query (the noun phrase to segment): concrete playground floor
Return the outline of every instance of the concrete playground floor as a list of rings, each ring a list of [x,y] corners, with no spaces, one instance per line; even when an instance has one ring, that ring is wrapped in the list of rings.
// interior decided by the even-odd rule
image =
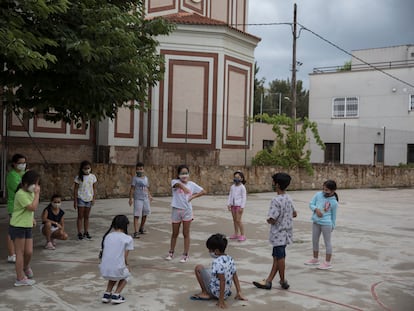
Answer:
[[[280,289],[277,276],[271,291],[254,288],[252,281],[264,279],[267,275],[272,264],[271,247],[268,243],[268,226],[265,220],[272,193],[249,194],[247,207],[243,216],[247,238],[245,242],[230,241],[227,252],[235,258],[243,293],[249,301],[236,301],[231,296],[228,300],[229,309],[250,310],[414,310],[414,189],[362,189],[358,190],[339,190],[340,202],[336,229],[333,234],[333,270],[321,271],[303,264],[312,255],[310,212],[307,205],[315,191],[289,191],[295,203],[298,215],[294,222],[294,243],[287,248],[286,275],[291,287],[288,291]],[[38,226],[34,230],[34,252],[32,263],[36,284],[31,287],[13,287],[15,276],[14,266],[7,263],[5,243],[1,243],[0,254],[0,288],[3,297],[0,301],[0,310],[151,310],[216,310],[215,301],[190,301],[189,296],[200,291],[192,270],[197,263],[209,265],[211,259],[205,246],[205,240],[212,234],[218,232],[230,235],[233,227],[230,213],[226,210],[226,196],[204,196],[193,201],[195,218],[191,228],[190,262],[183,264],[179,262],[179,255],[171,262],[163,260],[169,249],[170,233],[170,197],[158,197],[154,199],[146,227],[148,233],[135,240],[135,250],[131,252],[129,260],[133,276],[123,292],[126,302],[120,306],[101,304],[101,296],[107,283],[100,277],[97,258],[102,235],[109,227],[113,216],[120,213],[127,214],[132,222],[131,211],[127,199],[99,200],[93,208],[90,222],[93,241],[77,241],[75,225],[76,215],[71,201],[64,202],[66,228],[71,238],[67,241],[59,241],[56,251],[43,249],[45,243]],[[6,209],[0,207],[0,234],[5,242],[7,224]],[[182,252],[183,240],[181,235],[175,251],[178,255]],[[36,218],[40,223],[40,215],[46,201],[36,213]],[[321,241],[321,253],[324,257],[324,246]]]

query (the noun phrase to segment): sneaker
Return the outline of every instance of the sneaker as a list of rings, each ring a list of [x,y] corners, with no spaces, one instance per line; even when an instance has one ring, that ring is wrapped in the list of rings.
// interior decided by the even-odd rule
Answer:
[[[283,281],[280,281],[280,285],[282,288],[283,289],[287,290],[290,286],[286,280],[285,281],[281,282]]]
[[[103,303],[107,303],[111,302],[112,294],[112,293],[105,292],[103,295],[102,300]]]
[[[243,242],[241,241],[246,241],[246,237],[243,235],[242,235],[238,237],[238,241]]]
[[[228,238],[233,239],[239,239],[239,235],[235,234],[232,235]]]
[[[33,275],[34,277],[32,269],[30,267],[24,270],[24,273],[28,279],[33,279]]]
[[[139,228],[139,234],[145,234],[146,233],[146,229],[145,231],[142,227],[140,230]]]
[[[122,303],[126,301],[124,297],[118,294],[119,295],[113,295],[111,296],[111,300],[112,304],[118,304]]]
[[[89,234],[88,232],[85,232],[83,236],[84,239],[88,240],[92,240],[92,238]]]
[[[168,261],[172,260],[174,256],[174,252],[171,252],[171,250],[165,258],[165,260],[169,260]]]
[[[56,239],[52,239],[51,243],[52,241],[52,245],[56,247],[57,244]]]
[[[25,278],[21,280],[17,280],[15,281],[14,286],[18,287],[21,286],[31,286],[35,284],[35,281],[31,279],[28,279],[26,276]]]
[[[51,243],[53,242],[47,242],[46,246],[45,244],[45,249],[51,250],[55,250],[55,246]]]
[[[313,258],[309,260],[304,263],[306,265],[319,265],[319,263],[320,263],[318,258]]]
[[[134,238],[139,239],[140,237],[139,236],[139,232],[134,232],[133,237]]]
[[[78,240],[83,240],[83,236],[82,233],[78,233]]]
[[[10,263],[15,263],[16,261],[16,255],[14,254],[12,255],[7,257],[7,262]]]
[[[263,281],[256,282],[254,281],[253,283],[257,288],[270,290],[272,287],[272,282],[266,282],[266,280],[261,280]]]
[[[185,263],[189,261],[189,257],[190,256],[186,255],[183,254],[180,260],[180,263]]]
[[[327,270],[332,268],[332,266],[330,262],[325,262],[321,264],[316,268],[322,270]]]

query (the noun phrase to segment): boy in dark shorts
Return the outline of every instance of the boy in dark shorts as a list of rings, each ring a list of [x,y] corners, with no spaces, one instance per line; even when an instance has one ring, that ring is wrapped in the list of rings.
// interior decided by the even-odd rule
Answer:
[[[285,173],[277,173],[272,176],[272,189],[277,192],[277,196],[272,199],[269,210],[267,219],[267,223],[271,225],[270,227],[269,240],[273,247],[272,255],[273,257],[273,263],[272,268],[267,278],[261,281],[252,283],[258,288],[271,290],[272,282],[277,273],[279,272],[280,280],[280,284],[283,289],[288,289],[289,285],[285,277],[285,261],[286,253],[285,251],[286,245],[292,243],[293,231],[293,217],[296,217],[296,212],[294,208],[292,198],[285,192],[290,183],[291,177]]]

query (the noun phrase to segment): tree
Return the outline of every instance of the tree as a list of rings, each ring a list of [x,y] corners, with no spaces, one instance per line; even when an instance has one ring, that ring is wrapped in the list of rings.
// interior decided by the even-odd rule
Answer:
[[[256,119],[262,119],[263,122],[273,125],[272,130],[276,135],[275,144],[270,150],[265,149],[257,153],[257,154],[252,161],[253,165],[273,165],[282,167],[288,169],[303,168],[310,174],[314,173],[310,160],[311,150],[305,150],[305,147],[308,142],[307,134],[309,130],[313,135],[318,145],[323,149],[325,148],[324,144],[320,138],[317,128],[317,124],[306,118],[303,118],[302,125],[298,131],[295,130],[295,123],[293,119],[288,117],[285,115],[272,115],[265,114],[256,116]]]
[[[3,0],[0,6],[0,33],[5,39],[0,45],[0,60],[5,68],[0,73],[0,83],[4,88],[2,95],[6,108],[16,111],[23,110],[35,114],[44,114],[46,119],[54,121],[63,120],[67,122],[85,120],[99,120],[106,117],[114,118],[119,108],[126,106],[133,108],[144,109],[147,103],[148,90],[163,77],[163,60],[156,50],[158,43],[154,37],[167,34],[174,28],[162,19],[144,20],[143,0],[131,1],[114,0],[110,1],[90,0],[49,0],[25,1]],[[129,100],[134,100],[134,104],[130,106]]]
[[[253,115],[259,114],[260,112],[260,107],[262,99],[262,96],[264,92],[264,88],[265,78],[261,78],[260,81],[257,77],[259,70],[260,72],[260,67],[257,66],[257,62],[255,62],[255,66],[254,87],[254,100]]]

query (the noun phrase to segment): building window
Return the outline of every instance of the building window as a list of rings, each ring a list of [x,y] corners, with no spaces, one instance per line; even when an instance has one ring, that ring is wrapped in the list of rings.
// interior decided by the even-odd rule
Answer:
[[[409,95],[409,111],[414,111],[414,95]]]
[[[272,148],[274,144],[274,141],[272,140],[263,140],[263,150],[266,150],[271,151]]]
[[[374,165],[379,164],[383,164],[384,162],[384,145],[382,144],[375,144],[374,147]]]
[[[414,164],[414,144],[408,144],[407,147],[407,164]]]
[[[325,143],[325,151],[324,162],[327,163],[340,163],[340,143]]]
[[[332,114],[334,118],[339,118],[358,117],[358,111],[359,101],[358,97],[353,96],[355,97],[338,97],[333,99],[333,114]]]

